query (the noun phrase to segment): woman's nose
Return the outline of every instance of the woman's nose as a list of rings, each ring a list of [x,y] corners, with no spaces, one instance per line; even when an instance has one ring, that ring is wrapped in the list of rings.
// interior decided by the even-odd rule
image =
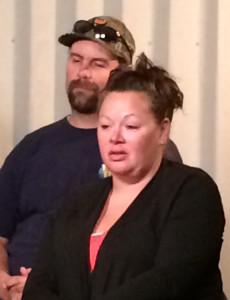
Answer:
[[[122,128],[118,127],[116,128],[114,128],[111,134],[110,142],[111,141],[113,143],[123,143],[124,141],[124,137],[122,132]]]

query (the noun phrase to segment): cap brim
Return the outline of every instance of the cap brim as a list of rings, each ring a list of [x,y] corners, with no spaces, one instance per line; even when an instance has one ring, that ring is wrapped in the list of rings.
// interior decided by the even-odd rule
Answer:
[[[61,35],[58,39],[58,40],[61,44],[65,46],[70,47],[76,42],[80,40],[88,40],[96,42],[100,44],[111,53],[114,57],[118,58],[119,57],[123,58],[129,65],[130,62],[128,61],[130,60],[125,57],[124,58],[124,54],[119,53],[115,50],[114,43],[105,42],[105,41],[96,38],[86,34],[74,33],[66,33],[68,34]]]
[[[65,46],[70,47],[71,47],[74,42],[81,40],[91,40],[96,41],[102,43],[104,42],[102,41],[94,38],[88,37],[84,34],[69,33],[67,34],[61,35],[58,39],[59,42]]]

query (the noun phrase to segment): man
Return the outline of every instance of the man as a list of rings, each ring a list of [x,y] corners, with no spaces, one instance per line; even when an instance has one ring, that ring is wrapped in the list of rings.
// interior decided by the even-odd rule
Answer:
[[[58,122],[42,128],[28,135],[15,147],[6,160],[0,172],[0,299],[13,299],[10,293],[16,289],[20,292],[26,279],[35,257],[45,231],[47,231],[49,217],[60,207],[62,197],[73,186],[80,186],[98,180],[102,164],[97,144],[96,131],[98,117],[97,108],[99,94],[107,82],[110,72],[121,64],[131,64],[135,48],[135,43],[131,34],[122,22],[110,17],[96,17],[87,21],[77,21],[74,25],[72,33],[61,35],[58,42],[70,48],[66,68],[66,90],[71,108],[71,114]],[[166,156],[176,152],[176,159],[181,160],[175,146]]]

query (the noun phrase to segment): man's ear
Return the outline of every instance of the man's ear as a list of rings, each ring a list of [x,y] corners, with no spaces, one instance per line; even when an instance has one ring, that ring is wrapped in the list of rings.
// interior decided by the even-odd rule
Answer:
[[[164,118],[161,122],[160,127],[161,125],[161,129],[160,144],[162,145],[166,145],[167,142],[169,138],[171,123],[169,119],[168,118]]]

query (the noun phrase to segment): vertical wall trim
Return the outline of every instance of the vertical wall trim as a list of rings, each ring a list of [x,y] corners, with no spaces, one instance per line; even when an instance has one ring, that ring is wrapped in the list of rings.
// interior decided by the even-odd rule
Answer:
[[[15,1],[15,31],[14,42],[15,46],[14,51],[14,81],[13,85],[14,89],[14,107],[15,105],[14,114],[14,145],[20,140],[22,136],[28,133],[30,129],[29,118],[30,87],[30,72],[31,68],[30,64],[31,52],[31,45],[30,41],[31,37],[31,1],[24,1],[24,5],[21,5],[20,1]]]
[[[63,0],[57,0],[56,9],[56,34],[55,43],[57,44],[55,56],[55,83],[56,81],[55,88],[55,101],[54,114],[55,120],[62,118],[67,114],[68,114],[70,110],[65,90],[65,66],[68,53],[68,47],[61,45],[58,41],[58,37],[62,34],[69,32],[71,32],[73,25],[76,20],[76,4],[77,4],[75,0],[61,1]]]
[[[208,170],[209,173],[214,174],[216,173],[216,137],[217,131],[216,127],[217,95],[217,57],[218,35],[218,1],[214,0],[204,0],[203,5],[204,12],[203,13],[204,22],[203,39],[203,48],[201,62],[201,74],[200,78],[201,92],[201,97],[200,108],[201,112],[200,133],[200,160],[204,169]]]
[[[122,0],[115,0],[117,1],[111,0],[104,0],[104,15],[112,16],[119,19],[122,19]]]
[[[168,66],[169,56],[169,42],[170,20],[170,1],[168,0],[160,0],[162,1],[155,0],[154,4],[153,19],[154,24],[153,43],[153,56],[154,60],[157,59],[158,64],[163,64],[164,62],[164,66],[166,67]]]

